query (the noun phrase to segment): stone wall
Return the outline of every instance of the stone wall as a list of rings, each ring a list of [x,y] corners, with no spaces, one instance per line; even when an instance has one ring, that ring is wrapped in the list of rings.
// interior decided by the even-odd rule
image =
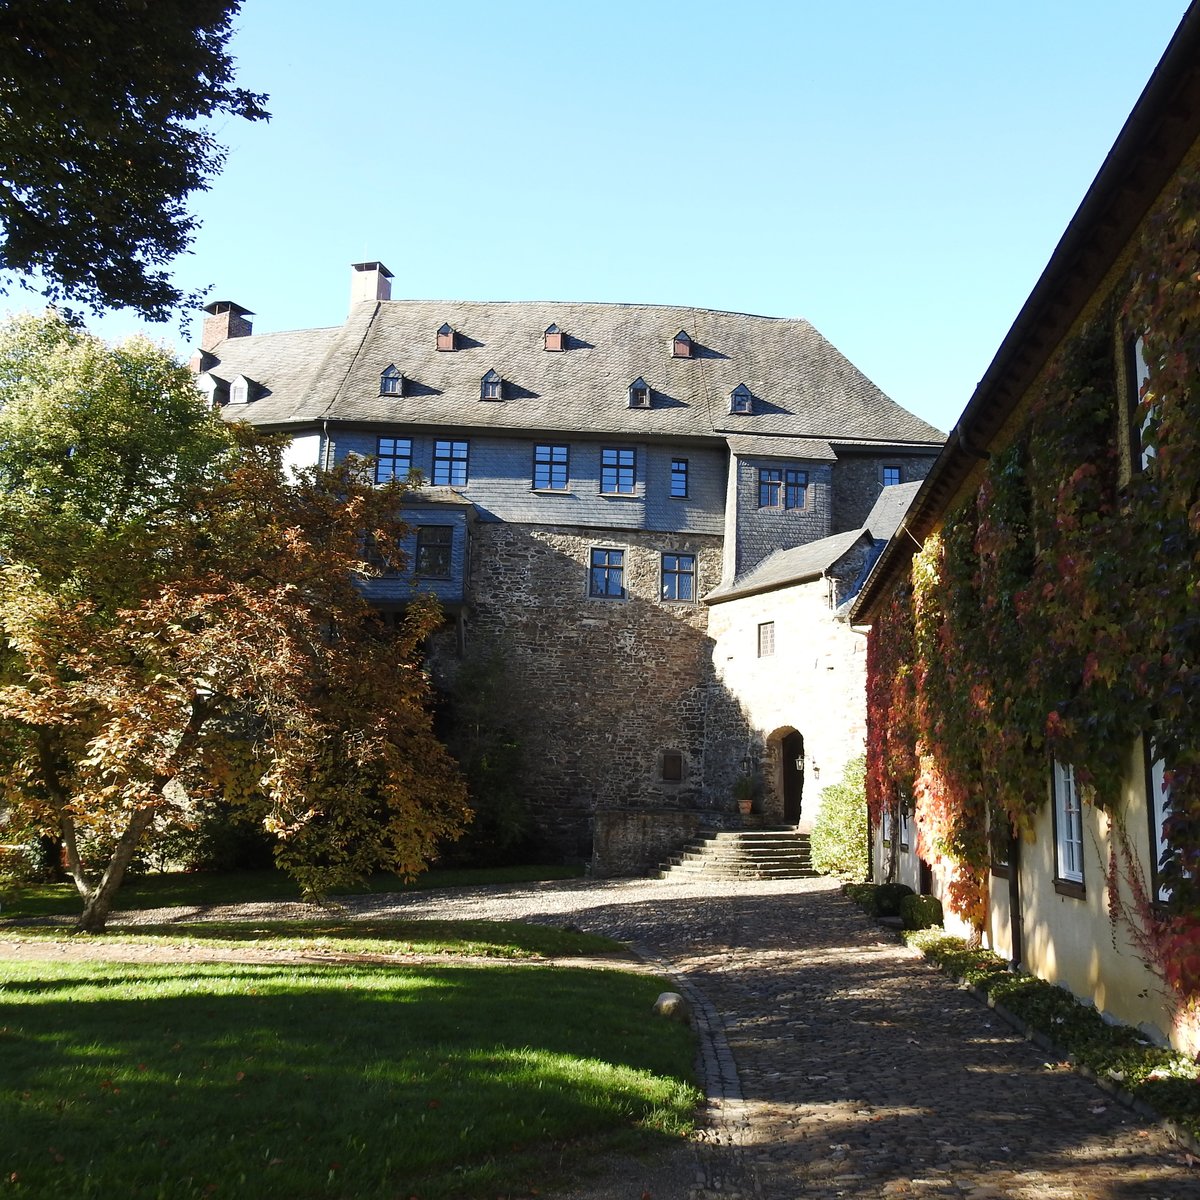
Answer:
[[[887,454],[853,454],[839,450],[839,460],[833,472],[832,492],[833,520],[831,532],[847,531],[862,527],[883,488],[883,468],[887,466],[898,467],[901,475],[900,482],[906,483],[925,479],[935,460],[937,455]]]
[[[661,864],[699,834],[702,827],[702,815],[697,812],[662,810],[624,809],[599,810],[594,817],[593,854],[589,873],[598,878],[618,876],[649,871]]]
[[[534,527],[482,522],[475,530],[466,653],[499,651],[506,662],[514,692],[519,698],[529,790],[545,850],[580,862],[592,859],[592,814],[608,809],[702,812],[733,808],[729,747],[744,746],[748,735],[744,716],[714,676],[706,607],[698,603],[667,603],[661,599],[661,553],[695,554],[698,596],[715,587],[720,575],[721,541],[717,537],[622,530],[592,531],[566,527]],[[588,566],[593,546],[624,550],[626,596],[620,600],[588,595]],[[682,756],[681,779],[664,779],[664,755],[669,751]]]

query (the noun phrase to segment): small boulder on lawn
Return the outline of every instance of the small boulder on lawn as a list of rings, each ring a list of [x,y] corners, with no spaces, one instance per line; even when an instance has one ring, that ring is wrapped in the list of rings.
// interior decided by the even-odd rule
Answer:
[[[687,1002],[680,994],[673,992],[664,992],[659,995],[655,1002],[653,1011],[657,1015],[686,1024],[690,1023],[690,1008]]]

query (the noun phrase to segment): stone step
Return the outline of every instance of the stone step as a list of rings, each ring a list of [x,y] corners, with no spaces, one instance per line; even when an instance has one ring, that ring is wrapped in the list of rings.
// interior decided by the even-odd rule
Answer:
[[[660,868],[659,878],[749,879],[804,877],[812,874],[808,837],[791,829],[757,829],[747,830],[719,831],[685,845]]]

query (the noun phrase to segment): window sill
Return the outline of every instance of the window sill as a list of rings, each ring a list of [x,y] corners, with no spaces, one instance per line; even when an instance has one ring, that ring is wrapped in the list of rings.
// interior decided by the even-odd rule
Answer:
[[[1076,899],[1083,899],[1087,896],[1084,884],[1078,881],[1065,880],[1055,878],[1054,883],[1055,892],[1059,895]]]
[[[541,495],[560,496],[572,494],[570,488],[544,488],[532,487],[531,492],[536,495]]]
[[[603,498],[627,498],[631,499],[636,498],[637,493],[633,491],[623,492],[610,492],[602,491],[598,494]]]
[[[993,877],[999,878],[1007,880],[1010,878],[1010,868],[1008,864],[994,863],[990,863],[990,872]]]

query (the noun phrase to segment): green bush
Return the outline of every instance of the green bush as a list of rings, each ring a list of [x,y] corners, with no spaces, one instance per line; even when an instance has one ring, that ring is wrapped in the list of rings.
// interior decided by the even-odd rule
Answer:
[[[816,871],[852,881],[863,881],[868,873],[868,832],[865,790],[865,759],[860,756],[847,763],[841,782],[822,789],[820,810],[811,835],[812,865]]]
[[[892,917],[901,915],[903,901],[908,897],[913,895],[913,889],[904,883],[884,883],[876,887],[873,898],[873,914],[877,917]]]
[[[899,912],[905,930],[917,930],[931,928],[941,928],[943,923],[943,911],[941,901],[931,895],[914,895],[904,895],[900,901]]]

